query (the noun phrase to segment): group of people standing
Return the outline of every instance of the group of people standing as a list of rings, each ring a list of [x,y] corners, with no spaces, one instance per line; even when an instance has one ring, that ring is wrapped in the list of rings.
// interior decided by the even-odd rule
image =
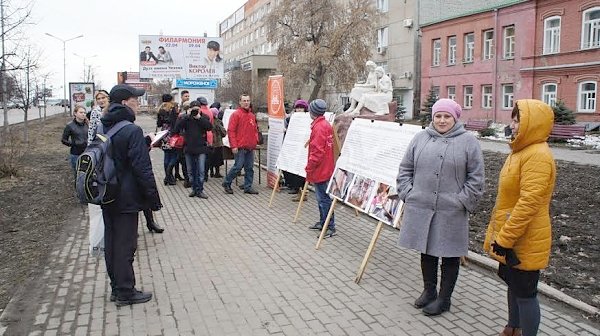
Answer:
[[[459,120],[463,109],[451,99],[440,99],[432,106],[432,121],[429,127],[413,138],[400,165],[397,181],[398,197],[405,203],[399,238],[399,245],[421,252],[421,267],[424,289],[413,305],[428,315],[440,315],[450,309],[452,294],[459,275],[460,257],[467,256],[469,243],[469,216],[475,209],[484,192],[485,185],[483,156],[477,139],[467,131]],[[548,265],[551,242],[551,228],[549,210],[556,174],[554,159],[546,141],[552,129],[554,116],[552,108],[541,101],[529,99],[516,101],[511,117],[512,138],[510,145],[512,150],[500,173],[496,205],[492,213],[483,248],[500,263],[498,274],[507,284],[508,322],[500,336],[536,336],[540,320],[540,309],[537,297],[537,287],[541,270]],[[441,257],[441,278],[438,292],[438,265]]]

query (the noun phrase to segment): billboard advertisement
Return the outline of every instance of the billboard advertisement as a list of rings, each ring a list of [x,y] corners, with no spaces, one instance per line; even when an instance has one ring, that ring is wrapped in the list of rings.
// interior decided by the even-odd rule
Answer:
[[[79,105],[83,106],[86,110],[86,112],[91,112],[92,104],[94,100],[94,83],[75,82],[71,82],[69,85],[70,111],[73,112],[75,105]]]
[[[223,77],[224,67],[224,61],[219,53],[222,45],[222,38],[216,37],[166,36],[162,35],[139,35],[139,70],[141,78],[149,78],[158,79],[162,78],[179,79],[218,79]]]
[[[152,79],[148,78],[140,78],[140,72],[129,72],[125,71],[123,72],[117,72],[117,84],[127,84],[136,88],[140,89],[149,90]]]

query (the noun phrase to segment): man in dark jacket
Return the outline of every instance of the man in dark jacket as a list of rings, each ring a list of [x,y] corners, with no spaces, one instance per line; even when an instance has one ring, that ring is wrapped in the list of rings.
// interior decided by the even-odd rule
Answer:
[[[126,305],[147,302],[152,298],[152,293],[135,290],[135,276],[132,264],[137,245],[138,215],[143,209],[159,210],[162,206],[155,181],[146,141],[141,128],[133,124],[125,126],[112,137],[112,143],[109,151],[114,159],[119,185],[115,201],[102,206],[105,229],[105,261],[112,288],[111,301],[115,300],[117,305]],[[110,92],[110,105],[107,112],[101,119],[105,133],[117,123],[124,120],[135,122],[135,114],[139,108],[138,97],[144,94],[144,90],[139,90],[127,85],[115,85]]]
[[[173,132],[175,134],[183,133],[185,141],[184,151],[186,159],[186,165],[188,169],[188,174],[193,189],[189,196],[207,199],[208,197],[204,192],[204,174],[206,161],[206,157],[208,152],[207,131],[212,130],[212,125],[208,116],[203,113],[200,109],[200,103],[195,101],[190,104],[190,115],[183,116],[177,123]]]
[[[87,148],[87,140],[88,126],[86,122],[86,112],[84,107],[77,105],[74,111],[74,119],[66,125],[64,129],[61,141],[64,145],[70,147],[70,163],[74,173],[76,170],[76,163],[79,156]]]

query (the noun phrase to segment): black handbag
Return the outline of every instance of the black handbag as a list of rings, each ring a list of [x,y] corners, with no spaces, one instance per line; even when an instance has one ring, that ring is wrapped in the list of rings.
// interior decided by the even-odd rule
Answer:
[[[257,126],[257,130],[258,138],[257,136],[258,141],[258,145],[263,145],[264,143],[264,138],[262,133],[258,127]]]

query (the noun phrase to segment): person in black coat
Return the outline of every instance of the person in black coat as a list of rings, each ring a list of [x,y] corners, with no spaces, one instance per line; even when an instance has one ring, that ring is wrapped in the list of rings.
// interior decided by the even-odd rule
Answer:
[[[86,112],[84,107],[80,105],[76,105],[74,109],[74,119],[66,125],[64,129],[61,141],[64,145],[70,147],[70,164],[75,175],[76,173],[76,165],[79,155],[83,153],[87,146],[88,126],[86,118]]]
[[[183,133],[185,141],[184,151],[186,158],[186,162],[188,170],[188,174],[193,189],[189,196],[207,199],[208,197],[204,192],[204,177],[206,158],[208,152],[207,131],[212,130],[212,125],[208,116],[204,115],[200,110],[199,103],[193,102],[190,109],[190,115],[183,116],[176,124],[173,134],[178,134]]]
[[[102,206],[105,229],[105,257],[107,272],[110,278],[112,287],[111,300],[115,299],[117,306],[148,302],[152,297],[152,293],[139,291],[135,287],[135,276],[132,263],[137,246],[137,230],[139,211],[147,209],[158,211],[162,206],[155,180],[145,137],[141,128],[135,124],[131,124],[124,127],[112,137],[110,152],[114,159],[117,177],[119,182],[119,189],[113,202]],[[138,97],[144,94],[144,90],[136,89],[128,85],[116,85],[110,92],[110,105],[107,112],[101,119],[105,133],[117,123],[124,120],[135,122],[135,114],[139,108]]]

